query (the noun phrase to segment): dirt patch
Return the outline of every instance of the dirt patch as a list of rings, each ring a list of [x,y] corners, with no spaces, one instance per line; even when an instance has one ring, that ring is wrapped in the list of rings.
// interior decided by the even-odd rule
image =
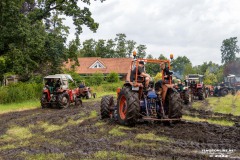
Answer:
[[[142,122],[131,128],[121,126],[112,120],[101,120],[99,110],[99,102],[89,102],[84,104],[85,108],[71,108],[59,110],[57,109],[38,109],[26,111],[9,113],[1,115],[0,120],[0,159],[50,159],[53,157],[61,159],[208,159],[211,155],[205,153],[209,150],[229,150],[226,154],[231,154],[230,156],[235,157],[240,156],[240,128],[236,127],[225,127],[206,123],[194,122],[181,122],[171,127],[162,124]],[[226,119],[224,120],[239,121],[240,119],[238,116],[213,113],[208,111],[198,110],[188,107],[186,114],[207,118]],[[12,131],[14,127],[20,129],[17,138]],[[24,136],[24,132],[31,133],[31,136]]]

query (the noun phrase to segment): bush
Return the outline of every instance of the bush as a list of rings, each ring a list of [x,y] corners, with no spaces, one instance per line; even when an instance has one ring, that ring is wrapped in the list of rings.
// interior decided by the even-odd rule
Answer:
[[[11,84],[8,86],[0,87],[0,103],[9,103],[20,102],[32,99],[40,99],[40,97],[42,93],[42,89],[43,85],[39,83],[22,83],[20,82],[15,84]]]
[[[112,73],[108,74],[106,78],[107,82],[118,82],[119,80],[119,78],[118,73],[114,72],[110,72]]]
[[[88,83],[92,85],[101,85],[104,80],[104,75],[101,73],[95,73],[89,78],[88,82],[89,81]]]
[[[160,72],[161,73],[157,73],[157,74],[154,78],[154,82],[156,82],[160,80],[162,80],[162,73]]]
[[[93,88],[92,86],[93,92],[99,93],[97,92],[116,92],[117,88],[120,87],[120,88],[122,87],[124,82],[120,81],[121,82],[113,83],[105,83],[101,85],[97,86],[93,86]]]

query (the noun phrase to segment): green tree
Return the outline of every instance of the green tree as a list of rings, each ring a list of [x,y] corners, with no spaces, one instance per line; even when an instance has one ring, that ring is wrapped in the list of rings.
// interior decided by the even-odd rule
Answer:
[[[118,33],[120,34],[117,34],[115,39],[116,45],[116,51],[115,49],[116,53],[116,57],[126,57],[126,50],[127,52],[126,45],[126,35],[122,33]]]
[[[160,60],[167,60],[167,59],[163,54],[159,54],[161,55],[157,58]]]
[[[158,73],[160,72],[160,65],[159,64],[151,63],[147,63],[145,66],[146,72],[152,76],[154,76]],[[150,53],[147,57],[147,59],[153,59],[153,57]]]
[[[96,41],[93,39],[87,39],[89,40],[85,40],[83,43],[83,47],[81,51],[81,52],[84,56],[85,57],[96,57],[97,55],[95,51]]]
[[[208,68],[205,73],[204,76],[204,84],[209,84],[214,85],[217,81],[217,76],[213,73],[211,72],[209,68]]]
[[[184,79],[186,75],[192,74],[196,74],[196,72],[192,66],[192,64],[191,63],[187,63],[184,67],[183,72],[183,76],[182,76],[178,78]]]
[[[96,51],[96,56],[99,57],[105,58],[107,54],[106,55],[106,51],[105,40],[101,39],[99,39],[97,43],[96,41],[95,53]]]
[[[129,40],[125,43],[127,43],[127,53],[128,57],[131,57],[132,55],[132,53],[135,47],[136,43],[136,42],[132,40]]]
[[[107,80],[107,82],[118,82],[119,81],[119,77],[118,73],[114,72],[112,72],[108,74],[106,78]]]
[[[64,15],[73,18],[73,21],[76,28],[76,39],[78,39],[78,34],[82,33],[82,25],[85,25],[94,32],[98,29],[98,23],[95,22],[88,7],[80,8],[78,5],[79,0],[65,1],[67,0],[20,0],[22,1],[14,0],[1,0],[0,3],[0,56],[4,56],[6,66],[7,70],[3,72],[14,72],[20,75],[26,80],[34,73],[39,73],[44,74],[60,72],[61,68],[62,62],[68,58],[66,53],[67,53],[65,45],[68,32],[68,27],[61,24],[63,19],[58,15]],[[90,6],[90,0],[85,0],[81,2]]]
[[[223,63],[225,64],[230,62],[236,60],[236,54],[239,53],[240,49],[239,51],[239,46],[237,45],[238,39],[237,41],[237,37],[231,37],[231,38],[223,40],[221,48],[222,62]]]
[[[191,64],[190,60],[185,56],[180,56],[178,57],[172,61],[172,66],[174,73],[175,71],[177,75],[178,74],[179,77],[182,77],[184,72],[184,69],[187,64]]]
[[[115,57],[116,53],[115,52],[115,48],[116,44],[115,44],[114,40],[110,39],[107,41],[106,47],[106,51],[105,58],[111,58]]]
[[[137,46],[137,56],[141,58],[144,58],[146,55],[146,49],[147,49],[146,45],[143,45],[141,44]]]

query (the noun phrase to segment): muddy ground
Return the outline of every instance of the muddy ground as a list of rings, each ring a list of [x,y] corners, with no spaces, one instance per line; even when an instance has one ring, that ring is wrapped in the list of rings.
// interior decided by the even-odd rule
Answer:
[[[205,122],[195,122],[183,121],[171,127],[158,123],[140,122],[134,127],[129,128],[118,125],[116,122],[109,120],[101,120],[99,114],[99,101],[93,102],[84,102],[85,107],[77,108],[72,107],[67,109],[38,109],[19,112],[14,112],[0,115],[0,159],[192,159],[219,159],[220,156],[229,156],[222,159],[240,159],[240,133],[240,129],[237,125],[232,127],[226,127]],[[225,119],[231,121],[236,122],[240,120],[239,116],[220,114],[214,113],[207,111],[193,109],[191,106],[185,106],[185,114],[201,118]]]

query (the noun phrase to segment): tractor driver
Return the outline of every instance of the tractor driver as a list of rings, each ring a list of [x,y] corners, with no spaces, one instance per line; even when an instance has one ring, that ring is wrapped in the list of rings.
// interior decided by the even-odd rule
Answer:
[[[150,75],[145,72],[144,67],[144,62],[142,61],[140,61],[138,67],[138,74],[137,72],[138,78],[137,76],[138,81],[144,81],[144,77],[145,79],[145,87],[147,88],[149,86],[149,82],[151,78]],[[132,78],[130,79],[135,80],[136,70],[136,66],[133,70],[131,76],[132,74]]]
[[[164,81],[167,82],[169,81],[170,77],[171,73],[172,74],[166,66],[165,63],[161,63],[160,66],[161,70],[163,70]],[[156,82],[155,86],[155,90],[158,90],[163,87],[162,86],[163,81],[162,80],[158,80],[160,81]]]
[[[165,63],[161,63],[160,66],[160,67],[163,71],[164,80],[167,81],[169,81],[171,73],[168,68],[169,67],[166,67]]]
[[[46,83],[45,84],[46,86],[53,87],[54,86],[54,82],[53,79],[48,79]]]
[[[59,78],[56,82],[55,87],[56,91],[59,87],[60,89],[61,83],[60,79]]]
[[[179,91],[183,91],[183,85],[181,81],[182,80],[178,80],[178,89]]]

